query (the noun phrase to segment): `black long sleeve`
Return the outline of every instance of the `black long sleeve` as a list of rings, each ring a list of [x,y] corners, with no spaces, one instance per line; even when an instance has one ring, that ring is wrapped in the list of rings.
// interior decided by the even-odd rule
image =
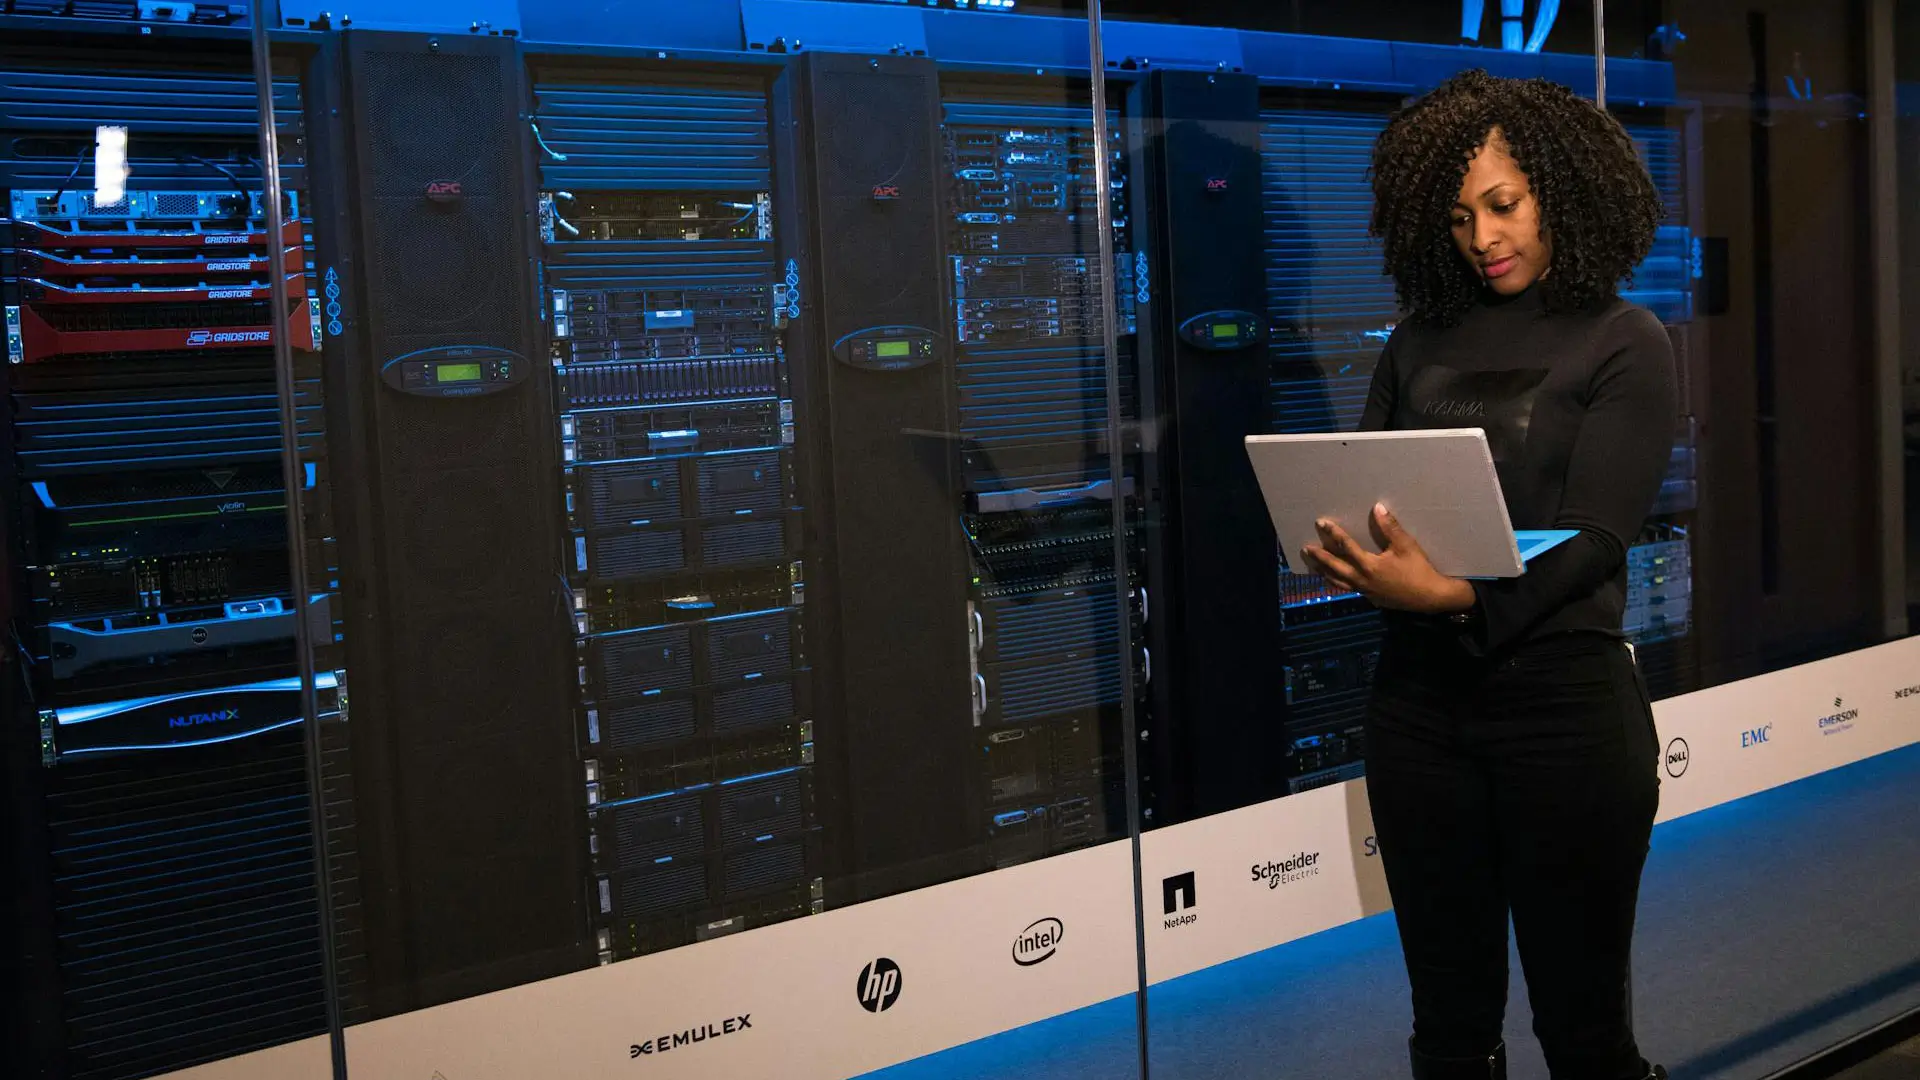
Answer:
[[[1481,304],[1453,328],[1403,323],[1382,352],[1362,420],[1362,430],[1479,426],[1486,430],[1515,528],[1578,530],[1578,536],[1534,559],[1519,578],[1474,583],[1478,603],[1469,648],[1494,653],[1539,633],[1576,628],[1619,633],[1625,601],[1625,555],[1656,500],[1671,458],[1676,408],[1671,349],[1665,330],[1650,313],[1621,301],[1591,315],[1549,314],[1534,291],[1511,300]]]

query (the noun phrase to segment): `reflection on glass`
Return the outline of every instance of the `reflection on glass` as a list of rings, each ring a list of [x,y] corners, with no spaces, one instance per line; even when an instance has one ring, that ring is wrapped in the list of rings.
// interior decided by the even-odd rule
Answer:
[[[272,341],[285,334],[307,380],[316,377],[318,338],[305,192],[289,191],[278,236],[268,225],[254,82],[244,50],[214,45],[188,58],[99,38],[75,51],[64,31],[43,26],[0,29],[5,118],[0,121],[0,208],[4,208],[7,428],[5,581],[0,596],[10,630],[3,674],[9,925],[18,957],[7,1061],[22,1077],[141,1077],[322,1033],[326,1020],[308,773],[294,642],[294,610]],[[299,175],[300,87],[277,86],[289,171]],[[341,688],[330,676],[317,687],[323,708],[337,709]],[[287,281],[290,307],[275,311],[269,282]]]
[[[1116,571],[1115,526],[1138,495],[1110,466],[1102,287],[1122,293],[1122,336],[1132,333],[1136,258],[1120,201],[1109,262],[1098,253],[1095,184],[1122,156],[1095,140],[1088,85],[1047,69],[946,69],[929,55],[764,48],[702,58],[582,50],[504,37],[350,34],[286,40],[282,58],[329,108],[309,111],[329,430],[353,433],[329,445],[311,527],[336,539],[337,559],[313,588],[335,593],[340,645],[323,667],[353,692],[339,794],[352,813],[362,902],[343,912],[365,953],[350,998],[366,1016],[394,1016],[578,970],[648,957],[1095,844],[1126,834],[1120,736],[1129,573]],[[926,994],[926,969],[899,958],[910,993]],[[1084,47],[1085,23],[1056,18],[1066,42]]]

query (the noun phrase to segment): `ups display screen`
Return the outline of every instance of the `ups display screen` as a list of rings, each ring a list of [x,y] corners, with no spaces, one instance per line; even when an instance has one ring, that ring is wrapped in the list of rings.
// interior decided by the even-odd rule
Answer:
[[[477,363],[468,363],[464,364],[442,364],[435,367],[435,382],[440,383],[449,383],[479,381],[482,377],[481,365]]]
[[[1213,339],[1234,339],[1240,337],[1240,329],[1237,324],[1225,323],[1216,323],[1211,326],[1211,335]]]
[[[880,358],[904,358],[910,356],[910,343],[905,340],[887,340],[876,343],[875,350],[875,355]]]

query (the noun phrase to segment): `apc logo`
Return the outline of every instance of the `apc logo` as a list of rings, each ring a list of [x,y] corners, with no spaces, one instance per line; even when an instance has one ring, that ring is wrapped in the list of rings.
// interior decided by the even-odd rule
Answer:
[[[464,198],[462,183],[457,180],[438,180],[429,182],[425,188],[425,196],[431,202],[443,204],[459,202]]]
[[[1018,966],[1028,967],[1037,965],[1054,956],[1064,935],[1063,923],[1058,919],[1049,917],[1035,922],[1021,932],[1014,943],[1011,956]]]
[[[1759,728],[1741,731],[1741,747],[1744,749],[1756,747],[1770,742],[1770,738],[1774,725],[1770,723]]]
[[[1686,773],[1690,763],[1690,748],[1684,738],[1674,737],[1667,746],[1664,757],[1664,766],[1668,775],[1673,778],[1680,778]]]
[[[890,959],[882,957],[872,961],[862,970],[856,987],[858,999],[863,1008],[872,1013],[878,1014],[891,1008],[897,1001],[902,991],[902,975],[900,967]]]
[[[1167,917],[1163,925],[1167,930],[1195,923],[1197,916],[1188,911],[1197,905],[1196,872],[1189,871],[1163,879],[1163,912]]]
[[[898,184],[875,184],[871,190],[871,197],[878,201],[888,201],[900,199],[902,192]]]
[[[211,712],[186,714],[168,719],[168,726],[171,729],[190,728],[207,724],[223,723],[239,719],[240,713],[236,707]]]

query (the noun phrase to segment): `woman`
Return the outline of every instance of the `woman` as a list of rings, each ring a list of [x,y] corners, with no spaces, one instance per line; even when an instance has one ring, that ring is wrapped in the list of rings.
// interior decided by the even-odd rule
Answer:
[[[1630,1024],[1629,957],[1638,888],[1657,802],[1657,742],[1647,696],[1622,630],[1627,549],[1654,505],[1672,449],[1676,407],[1670,343],[1655,316],[1618,298],[1618,285],[1649,252],[1660,206],[1626,132],[1606,114],[1557,84],[1460,74],[1396,115],[1374,149],[1374,227],[1407,314],[1383,350],[1363,419],[1365,429],[1481,426],[1486,430],[1514,527],[1577,530],[1577,537],[1535,558],[1519,579],[1472,582],[1441,576],[1383,507],[1370,523],[1383,554],[1371,555],[1330,522],[1302,556],[1315,571],[1386,610],[1388,630],[1368,719],[1368,789],[1413,991],[1412,1072],[1421,1080],[1504,1077],[1503,1030],[1510,916],[1538,1033],[1553,1080],[1648,1080],[1666,1074],[1641,1058]]]

